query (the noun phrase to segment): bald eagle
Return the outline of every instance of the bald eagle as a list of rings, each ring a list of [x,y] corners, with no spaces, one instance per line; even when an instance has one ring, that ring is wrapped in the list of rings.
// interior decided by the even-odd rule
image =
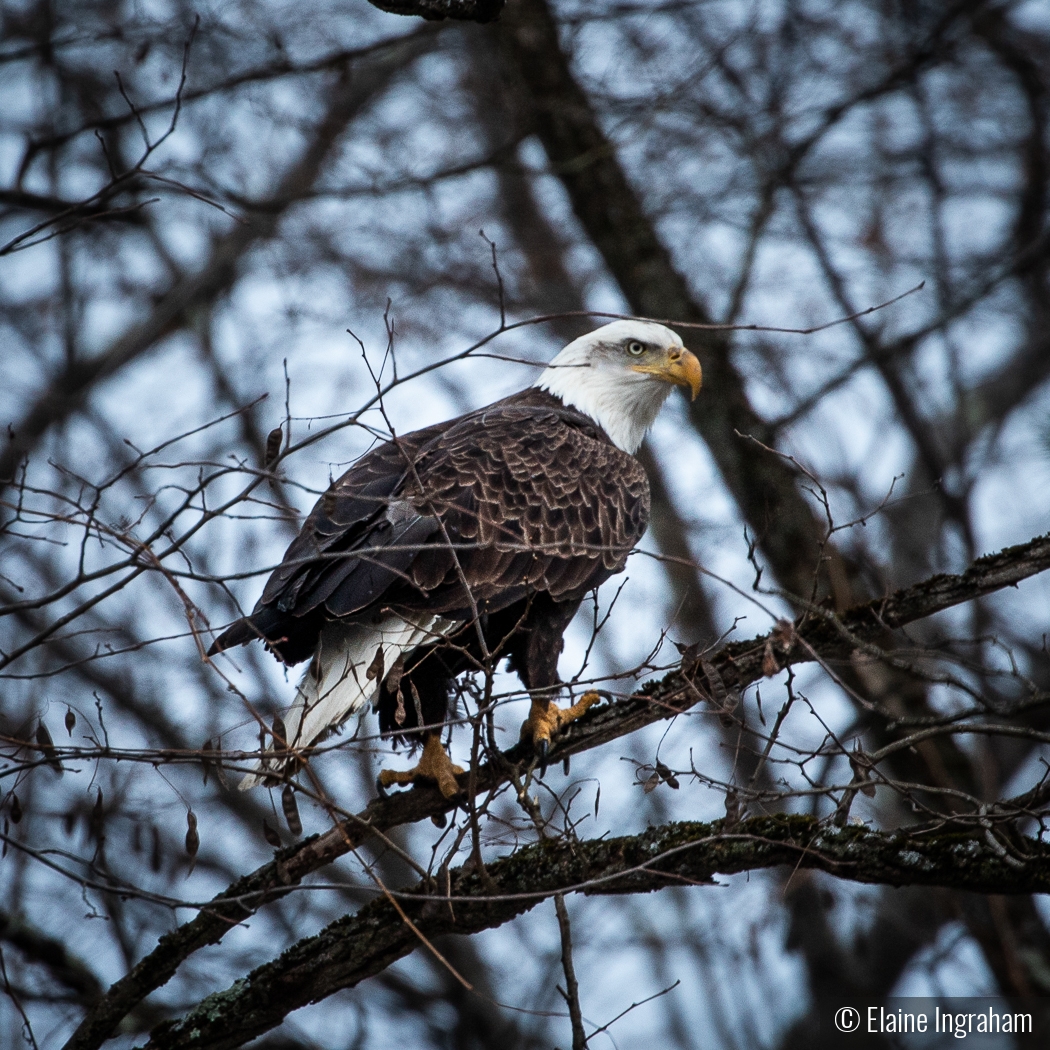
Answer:
[[[369,703],[378,710],[381,732],[424,745],[419,764],[408,772],[381,771],[379,789],[421,778],[434,780],[447,798],[457,794],[459,773],[440,744],[453,680],[461,673],[506,658],[532,697],[532,707],[521,733],[544,757],[552,736],[598,698],[592,691],[567,710],[555,704],[562,637],[585,595],[622,569],[646,528],[650,510],[648,479],[634,454],[674,384],[687,387],[695,399],[701,384],[701,365],[673,331],[654,323],[616,320],[574,341],[557,354],[533,386],[493,404],[380,445],[365,454],[323,494],[268,582],[254,610],[219,636],[208,655],[259,639],[286,665],[310,661],[274,745],[284,758],[266,758],[240,787],[275,782],[297,766],[287,753],[308,748]]]

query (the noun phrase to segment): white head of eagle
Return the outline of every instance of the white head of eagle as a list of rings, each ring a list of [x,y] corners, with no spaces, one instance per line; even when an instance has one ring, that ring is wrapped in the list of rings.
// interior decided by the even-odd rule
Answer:
[[[695,356],[685,349],[680,337],[665,326],[650,322],[619,319],[573,341],[557,354],[535,384],[594,419],[618,447],[629,453],[635,452],[651,427],[673,384],[688,386],[695,400],[701,384],[701,368]]]
[[[241,787],[286,782],[309,757],[311,748],[357,710],[377,709],[381,731],[395,740],[424,745],[420,763],[406,773],[381,772],[380,787],[431,779],[448,799],[459,791],[458,774],[440,742],[456,677],[506,658],[532,697],[532,711],[520,734],[545,760],[560,731],[599,698],[591,691],[566,710],[555,704],[563,633],[586,595],[622,569],[649,522],[649,489],[644,470],[633,456],[674,384],[688,387],[694,399],[702,383],[700,364],[673,331],[656,323],[618,320],[570,343],[552,360],[533,386],[486,407],[374,447],[328,488],[274,571],[252,613],[237,620],[217,638],[208,655],[259,639],[286,665],[309,661],[290,708],[274,724],[271,743]]]

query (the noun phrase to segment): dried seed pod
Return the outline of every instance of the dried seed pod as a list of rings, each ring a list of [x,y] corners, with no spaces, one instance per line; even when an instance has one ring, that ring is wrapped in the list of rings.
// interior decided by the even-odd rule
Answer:
[[[701,667],[708,682],[712,706],[718,711],[720,723],[726,728],[734,724],[732,716],[740,701],[740,696],[736,691],[727,689],[724,681],[714,665],[708,661],[701,659]]]
[[[272,468],[278,460],[280,453],[283,435],[282,427],[278,426],[271,430],[268,435],[266,440],[264,466],[268,470]]]
[[[76,716],[71,708],[68,708],[65,716],[65,726],[67,730],[67,734],[71,737],[76,724]]]
[[[643,792],[646,794],[651,793],[659,784],[661,779],[658,773],[654,771],[643,784]]]
[[[397,658],[386,677],[386,687],[388,692],[398,695],[401,681],[405,672],[404,654],[400,652]]]
[[[655,767],[657,772],[660,776],[672,789],[677,790],[680,788],[680,783],[675,775],[668,767],[658,760]]]
[[[366,680],[371,681],[376,680],[382,683],[384,676],[384,653],[382,645],[378,646],[374,657],[366,672]]]
[[[55,748],[53,739],[42,719],[38,724],[35,736],[38,744],[45,758],[58,775],[62,775],[64,770]]]
[[[422,711],[420,694],[414,682],[410,680],[409,685],[412,698],[417,719],[417,725],[422,727],[425,723]]]
[[[267,843],[274,848],[280,848],[282,844],[278,834],[268,823],[264,818],[262,824],[264,837]]]
[[[274,740],[274,744],[276,748],[283,749],[287,746],[287,734],[285,725],[281,717],[275,714],[272,724],[272,733]]]
[[[282,792],[281,800],[284,815],[289,831],[296,837],[300,836],[303,830],[294,790],[291,784],[286,784]]]
[[[185,846],[186,852],[191,858],[195,858],[199,848],[200,840],[197,828],[197,819],[192,810],[187,810],[187,826],[188,828],[185,839]]]
[[[717,707],[723,707],[728,693],[723,680],[714,665],[706,660],[701,660],[701,667],[708,682],[711,698]]]
[[[9,806],[10,818],[11,822],[16,825],[21,822],[23,815],[23,811],[17,795],[13,793],[10,796]]]

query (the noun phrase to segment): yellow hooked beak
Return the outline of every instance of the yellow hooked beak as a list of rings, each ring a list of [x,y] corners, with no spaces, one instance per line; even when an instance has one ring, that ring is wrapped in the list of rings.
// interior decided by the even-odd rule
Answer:
[[[675,347],[667,351],[662,360],[652,363],[638,364],[630,366],[634,371],[653,375],[665,381],[690,388],[691,400],[695,400],[701,388],[702,382],[702,370],[698,358],[687,349]]]

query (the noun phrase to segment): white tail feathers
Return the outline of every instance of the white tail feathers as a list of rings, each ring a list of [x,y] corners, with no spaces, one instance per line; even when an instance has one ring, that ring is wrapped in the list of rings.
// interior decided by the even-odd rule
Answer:
[[[323,629],[317,650],[298,686],[295,700],[283,719],[290,749],[308,748],[352,715],[367,708],[373,701],[385,675],[402,655],[423,644],[448,634],[455,624],[440,617],[421,617],[416,624],[397,616],[389,616],[376,625],[348,624],[334,621]],[[258,772],[248,773],[239,784],[241,791],[266,783],[268,769],[278,773],[286,760],[272,762],[264,758],[257,766]]]

